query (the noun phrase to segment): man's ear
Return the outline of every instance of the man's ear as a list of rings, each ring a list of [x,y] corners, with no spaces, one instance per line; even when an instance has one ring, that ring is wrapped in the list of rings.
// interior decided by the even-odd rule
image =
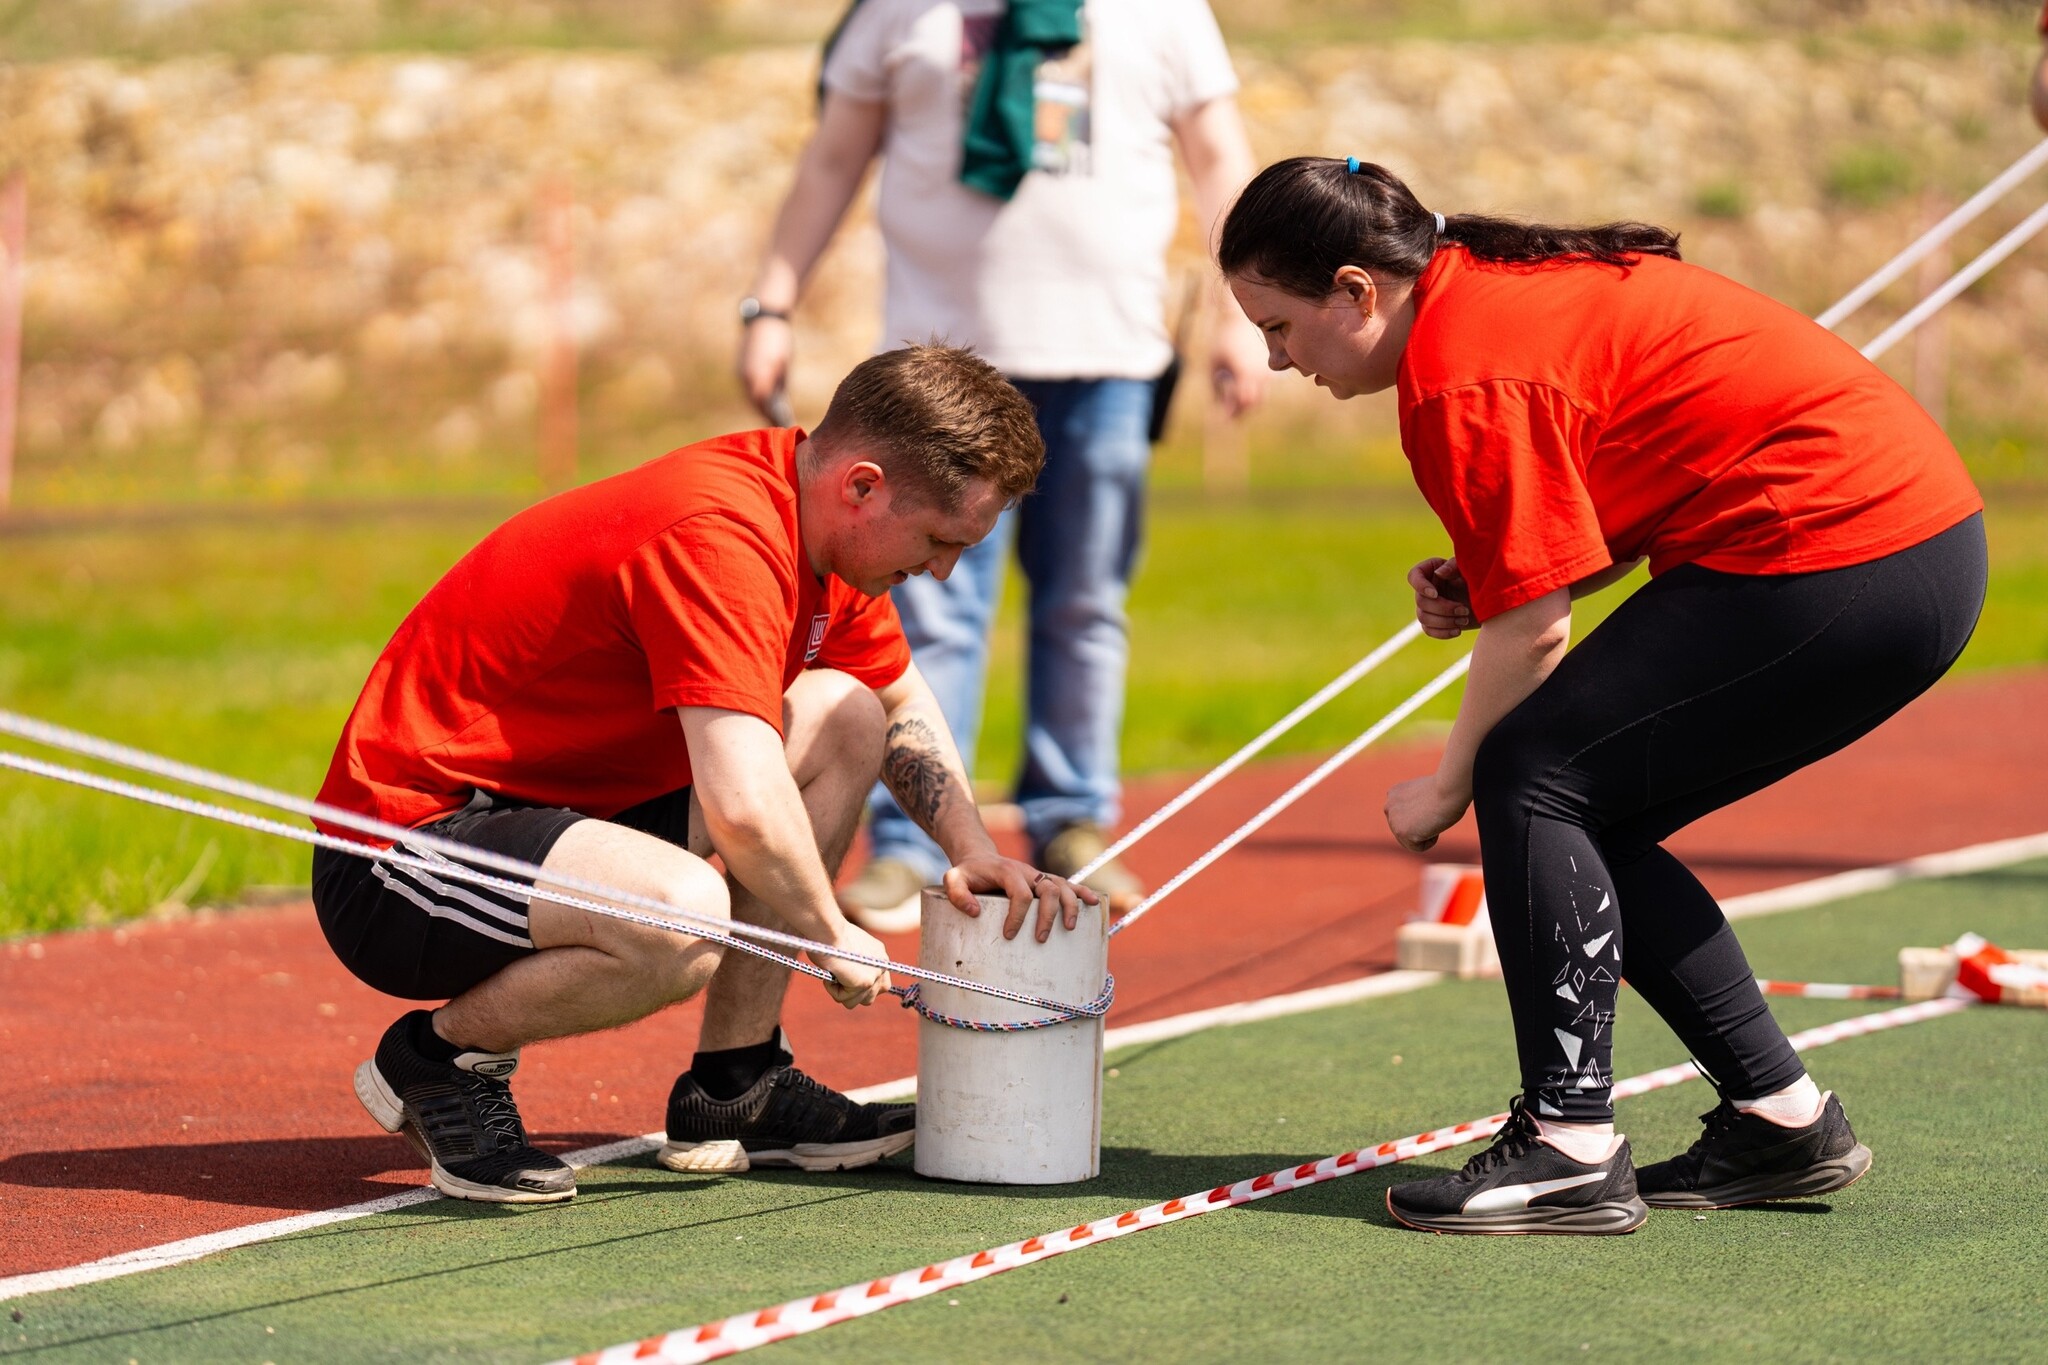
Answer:
[[[842,473],[840,485],[843,499],[849,507],[861,507],[873,500],[876,494],[882,491],[886,483],[886,475],[883,469],[872,460],[856,459],[849,462]]]

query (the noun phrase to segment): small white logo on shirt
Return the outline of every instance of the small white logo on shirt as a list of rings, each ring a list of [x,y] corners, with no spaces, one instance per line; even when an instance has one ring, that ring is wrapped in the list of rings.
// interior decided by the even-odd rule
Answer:
[[[811,623],[804,660],[807,664],[813,661],[821,651],[829,622],[829,613],[821,613],[813,616]]]
[[[1481,1192],[1466,1202],[1463,1211],[1468,1214],[1502,1212],[1526,1208],[1538,1197],[1585,1185],[1605,1178],[1607,1173],[1603,1170],[1578,1176],[1499,1187]]]

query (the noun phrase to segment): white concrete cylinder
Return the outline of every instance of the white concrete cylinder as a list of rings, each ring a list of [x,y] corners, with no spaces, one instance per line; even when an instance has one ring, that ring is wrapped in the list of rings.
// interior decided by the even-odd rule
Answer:
[[[1099,1175],[1103,1021],[1085,1018],[1014,1034],[972,1031],[921,1019],[914,1168],[920,1175],[952,1180],[1015,1185],[1072,1183]],[[1013,941],[1001,938],[1008,900],[984,894],[979,918],[960,914],[938,888],[927,888],[922,899],[921,966],[1057,1001],[1084,1005],[1100,995],[1107,973],[1108,928],[1104,909],[1083,904],[1075,931],[1056,924],[1047,943],[1036,942],[1030,922]],[[920,995],[928,1008],[953,1017],[990,1022],[1014,1022],[1043,1016],[1043,1011],[977,993],[924,983]]]

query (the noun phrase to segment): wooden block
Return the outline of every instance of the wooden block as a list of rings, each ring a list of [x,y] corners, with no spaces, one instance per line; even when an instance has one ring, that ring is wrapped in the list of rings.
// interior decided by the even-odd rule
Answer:
[[[1910,1002],[1930,1000],[1943,996],[1955,981],[1959,957],[1949,948],[1906,947],[1899,951],[1900,984],[1903,998]]]
[[[1500,969],[1489,924],[1456,925],[1426,922],[1404,924],[1397,932],[1397,964],[1401,969],[1438,971],[1465,979],[1500,975]]]

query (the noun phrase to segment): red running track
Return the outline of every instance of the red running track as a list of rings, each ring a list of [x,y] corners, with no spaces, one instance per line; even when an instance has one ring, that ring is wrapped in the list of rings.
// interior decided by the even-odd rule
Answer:
[[[298,906],[63,935],[0,947],[0,1205],[8,1213],[0,1276],[50,1269],[176,1239],[377,1197],[422,1183],[408,1146],[370,1124],[352,1097],[348,1075],[399,1008],[346,975],[328,954],[308,907]],[[1416,900],[1420,861],[1395,848],[1378,814],[1388,783],[1428,770],[1433,750],[1411,746],[1363,756],[1262,834],[1214,866],[1116,943],[1120,996],[1111,1022],[1128,1023],[1355,978],[1391,966],[1393,934]],[[1686,831],[1672,843],[1717,894],[1733,894],[2048,828],[2048,669],[1946,683],[1856,747]],[[696,1009],[686,1005],[621,1031],[529,1048],[517,1083],[526,1117],[545,1144],[561,1150],[659,1127],[667,1088],[692,1051]],[[914,1072],[914,1017],[890,1003],[851,1015],[800,981],[787,1018],[802,1066],[842,1088],[876,1083]],[[1245,770],[1137,848],[1130,861],[1156,885],[1306,772],[1312,761],[1297,758]],[[1133,817],[1157,807],[1184,783],[1152,779],[1129,793]],[[1469,821],[1447,836],[1435,857],[1472,862],[1477,849]],[[898,955],[916,953],[908,937],[889,944]]]

